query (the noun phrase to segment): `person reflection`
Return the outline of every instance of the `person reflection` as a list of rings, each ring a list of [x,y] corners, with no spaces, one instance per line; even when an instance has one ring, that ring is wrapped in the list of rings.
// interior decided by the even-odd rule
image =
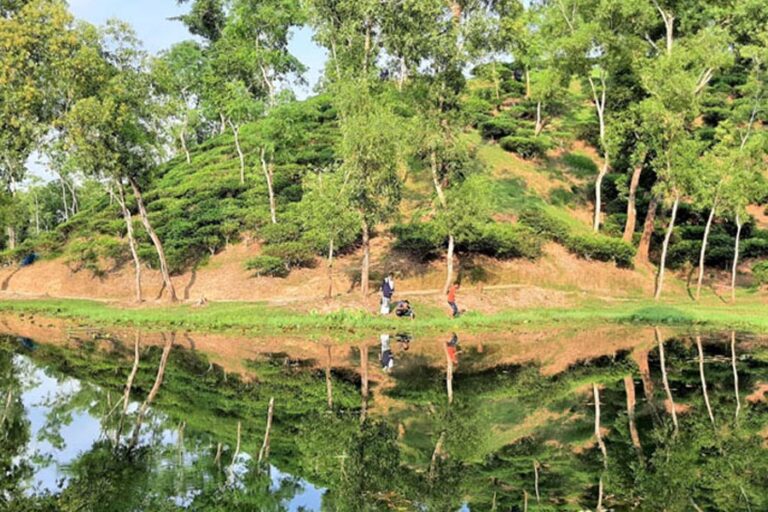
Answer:
[[[446,353],[448,358],[455,368],[458,364],[458,349],[459,341],[458,337],[456,333],[452,333],[452,337],[446,344]]]
[[[390,342],[390,334],[381,334],[380,337],[381,349],[381,353],[380,360],[382,369],[385,373],[389,373],[394,366],[394,357],[391,349]]]

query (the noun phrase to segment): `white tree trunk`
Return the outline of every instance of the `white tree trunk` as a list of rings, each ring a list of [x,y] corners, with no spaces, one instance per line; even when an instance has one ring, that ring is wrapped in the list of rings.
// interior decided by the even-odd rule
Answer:
[[[143,300],[141,286],[141,264],[137,249],[138,246],[135,237],[133,227],[133,222],[131,214],[126,205],[124,187],[122,183],[118,181],[118,200],[126,226],[127,236],[130,250],[134,264],[136,302],[140,304]]]
[[[264,173],[267,185],[271,220],[273,224],[277,224],[276,213],[276,201],[274,192],[273,181],[274,174],[273,165],[271,161],[268,163],[266,159],[266,148],[262,147],[260,155],[263,173]]]
[[[603,458],[603,463],[606,468],[607,466],[607,450],[602,437],[600,416],[601,416],[599,389],[596,383],[593,383],[593,391],[595,411],[595,416],[594,433]]]
[[[715,421],[711,406],[709,399],[705,375],[704,364],[704,354],[700,335],[696,337],[696,343],[698,351],[699,368],[702,391],[709,418],[713,426],[715,425]]]
[[[598,174],[595,185],[595,207],[593,225],[593,229],[595,232],[599,231],[601,220],[602,198],[602,183],[608,172],[608,154],[605,155],[605,160]]]
[[[172,303],[178,301],[175,289],[170,277],[170,274],[161,240],[156,233],[150,223],[146,209],[144,205],[143,198],[137,182],[132,178],[129,179],[138,206],[141,220],[154,245],[159,258],[161,273],[166,287],[169,293],[169,299]]]
[[[656,288],[654,298],[657,302],[662,294],[666,260],[669,244],[673,231],[680,199],[679,197],[679,193],[675,192],[675,197],[667,230],[665,236],[662,249],[662,253],[657,277]]]
[[[658,327],[654,328],[659,350],[660,364],[662,375],[662,381],[666,393],[673,422],[675,435],[679,432],[679,427],[675,403],[672,394],[668,379],[665,361],[664,344]]]
[[[731,301],[735,303],[736,297],[736,278],[739,258],[740,244],[740,238],[743,225],[741,223],[739,214],[737,212],[736,217],[737,230],[734,249],[734,255],[732,267],[731,278]]]
[[[731,361],[733,373],[734,387],[734,392],[736,401],[735,418],[737,422],[739,417],[741,406],[739,387],[739,379],[737,367],[736,346],[736,335],[735,331],[731,331]]]
[[[269,402],[268,411],[267,422],[265,430],[265,434],[262,446],[259,452],[258,458],[258,462],[261,463],[267,460],[269,456],[270,446],[270,434],[273,420],[274,406],[274,397],[271,397]]]
[[[702,245],[699,257],[699,265],[697,283],[697,287],[695,297],[697,301],[700,299],[700,295],[703,282],[705,262],[705,256],[708,242],[708,238],[710,233],[718,202],[718,198],[716,197],[709,214],[702,241]]]
[[[636,197],[643,168],[643,164],[641,163],[634,168],[630,183],[627,207],[627,217],[623,234],[623,240],[630,243],[632,242],[637,220]]]
[[[240,169],[240,183],[244,185],[245,183],[245,161],[244,154],[241,147],[239,139],[239,127],[230,121],[230,125],[233,131],[235,144],[237,152],[239,157]]]
[[[448,247],[446,255],[446,280],[443,291],[443,294],[447,293],[450,287],[453,282],[454,266],[455,237],[451,234],[448,239]]]

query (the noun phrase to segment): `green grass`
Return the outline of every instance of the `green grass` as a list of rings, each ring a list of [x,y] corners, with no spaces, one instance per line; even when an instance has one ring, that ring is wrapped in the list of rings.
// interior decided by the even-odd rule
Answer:
[[[416,321],[380,316],[360,310],[348,309],[326,314],[314,312],[306,313],[259,303],[213,303],[203,308],[187,306],[147,306],[139,308],[126,308],[103,303],[79,300],[0,300],[0,311],[66,319],[93,326],[127,326],[156,330],[192,330],[202,332],[229,332],[263,336],[287,334],[315,339],[330,336],[340,341],[359,339],[383,332],[406,331],[415,335],[442,334],[449,332],[488,332],[508,330],[520,325],[545,327],[566,324],[578,326],[602,323],[622,323],[712,328],[724,328],[768,333],[768,315],[763,304],[747,299],[735,305],[719,304],[711,301],[701,305],[683,301],[656,304],[642,299],[610,303],[594,299],[569,308],[531,308],[510,310],[492,314],[469,312],[455,320],[449,318],[444,310],[414,302],[419,315]]]

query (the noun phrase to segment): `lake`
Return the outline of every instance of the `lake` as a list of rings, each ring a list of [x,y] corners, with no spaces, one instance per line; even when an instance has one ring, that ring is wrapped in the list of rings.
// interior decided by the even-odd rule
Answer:
[[[452,333],[422,339],[394,331],[359,340],[251,339],[221,334],[157,333],[65,326],[38,319],[7,316],[0,320],[0,460],[4,477],[0,483],[0,510],[161,511],[186,510],[343,511],[413,510],[420,511],[669,510],[768,510],[768,402],[768,339],[741,332],[690,332],[676,329],[611,325],[484,334]]]

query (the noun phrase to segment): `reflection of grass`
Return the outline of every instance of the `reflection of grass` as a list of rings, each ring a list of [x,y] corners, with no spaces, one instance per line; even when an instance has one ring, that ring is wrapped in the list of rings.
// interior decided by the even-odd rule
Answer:
[[[203,309],[184,305],[129,308],[82,300],[0,300],[0,311],[14,312],[69,319],[96,326],[130,326],[156,330],[228,331],[259,335],[273,335],[289,333],[295,336],[320,337],[328,335],[341,340],[362,338],[376,333],[406,331],[416,334],[444,334],[448,332],[487,332],[508,330],[519,324],[531,324],[543,327],[562,324],[635,323],[647,325],[691,325],[768,332],[768,316],[758,297],[742,296],[742,303],[727,305],[714,300],[699,305],[686,301],[663,304],[641,299],[610,303],[593,299],[568,308],[532,308],[508,310],[492,314],[469,312],[457,320],[450,320],[443,309],[413,301],[419,316],[414,323],[391,317],[383,317],[360,310],[347,309],[327,314],[314,312],[306,313],[259,303],[213,303]]]

